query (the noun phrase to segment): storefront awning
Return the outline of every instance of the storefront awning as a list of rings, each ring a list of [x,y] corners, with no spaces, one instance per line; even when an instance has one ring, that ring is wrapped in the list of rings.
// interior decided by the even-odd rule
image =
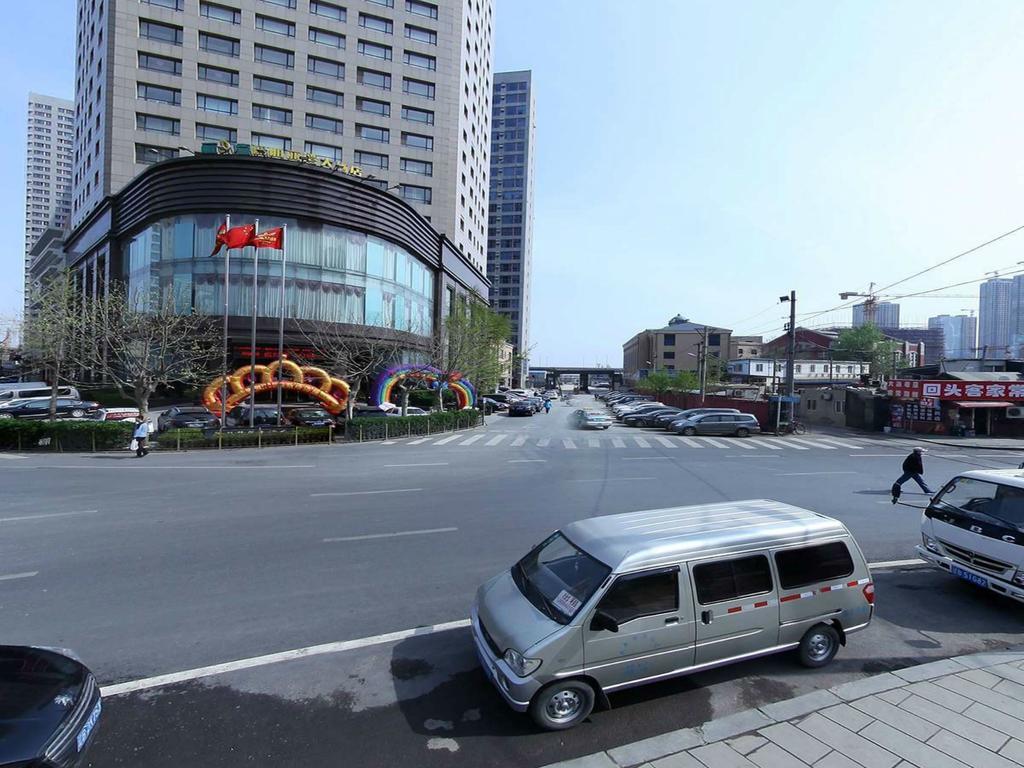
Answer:
[[[1010,402],[1000,402],[972,401],[967,402],[955,402],[954,404],[959,407],[967,409],[984,408],[1003,408],[1013,406],[1014,404]]]

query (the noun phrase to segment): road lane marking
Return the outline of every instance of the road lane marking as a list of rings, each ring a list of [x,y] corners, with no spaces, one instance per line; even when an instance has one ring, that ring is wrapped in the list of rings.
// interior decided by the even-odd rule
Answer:
[[[897,457],[904,456],[904,454],[850,454],[851,457]]]
[[[543,459],[516,459],[514,460],[509,460],[508,464],[509,463],[546,463],[547,460]]]
[[[756,450],[756,447],[753,445],[747,444],[748,438],[738,438],[734,442],[734,447],[743,448],[749,450]]]
[[[634,437],[634,441],[638,447],[643,448],[651,448],[650,443],[642,437],[636,436],[638,437]]]
[[[451,442],[455,440],[462,439],[463,435],[456,434],[442,439],[437,441],[434,445],[444,445]]]
[[[522,435],[518,435],[511,443],[511,447],[519,447],[525,444],[526,440],[526,436]]]
[[[594,448],[600,448],[600,440],[597,438],[588,438],[588,443],[589,447]]]
[[[752,444],[756,445],[773,450],[781,450],[781,446],[774,445],[765,440],[754,438],[749,438],[749,440]]]
[[[790,437],[786,439],[792,442],[816,448],[820,448],[826,450],[837,450],[836,446],[828,445],[821,443],[813,442],[815,441],[799,438],[794,438]]]
[[[620,438],[616,437],[612,439],[612,443],[614,448],[625,448],[625,442]]]
[[[84,511],[77,511],[31,515],[2,518],[0,518],[0,523],[10,522],[25,521],[83,515],[96,514],[99,510],[86,510]]]
[[[674,449],[678,447],[674,442],[665,437],[659,436],[655,436],[653,439],[662,445],[667,448]]]
[[[713,438],[707,437],[701,437],[700,440],[705,443],[714,447],[721,448],[727,448],[730,446],[725,443],[719,440]]]
[[[820,441],[833,444],[850,449],[859,450],[863,450],[863,447],[855,444],[851,441],[838,438],[818,438]]]
[[[695,440],[691,438],[687,437],[679,437],[678,439],[685,444],[690,447],[695,448],[703,448],[704,446],[699,443]]]
[[[28,458],[27,456],[18,455],[12,454],[0,453],[0,459],[11,460],[22,460]]]
[[[406,489],[372,490],[364,491],[336,492],[329,492],[313,493],[309,495],[312,497],[344,496],[367,495],[388,494],[395,493],[416,492],[424,490],[421,488],[408,488]]]
[[[3,575],[0,575],[0,581],[8,581],[29,578],[36,576],[40,572],[36,571],[31,572],[26,572]]]
[[[438,462],[434,463],[416,463],[394,464],[381,465],[386,468],[416,467],[443,466],[448,466],[450,462]]]
[[[478,434],[468,438],[468,439],[459,445],[463,447],[470,445],[481,439],[486,436],[483,434]]]
[[[623,459],[624,461],[647,460],[671,460],[670,457],[662,456],[647,456],[643,457],[624,457]]]
[[[388,533],[360,535],[344,537],[336,537],[324,538],[323,542],[327,543],[370,540],[377,539],[418,535],[426,535],[458,531],[457,527],[445,527],[447,528],[428,529],[394,532]]]
[[[547,447],[550,443],[550,438],[543,438],[537,441],[537,447]]]
[[[116,466],[86,465],[37,465],[25,469],[60,470],[114,470],[118,471],[153,470],[163,471],[168,470],[255,470],[259,471],[270,470],[284,470],[312,468],[316,468],[316,465],[263,465],[257,466],[235,465],[183,465],[179,466],[156,463],[146,464],[141,462],[137,463],[135,458],[125,456],[124,460],[131,461],[126,465],[120,465],[120,459]]]
[[[901,567],[919,565],[925,565],[929,564],[925,560],[919,559],[909,559],[905,560],[899,560],[870,563],[868,565],[870,569],[880,569]]]
[[[776,439],[774,440],[768,440],[773,444],[777,445],[781,448],[790,448],[796,450],[810,450],[807,446],[793,444],[789,439]]]
[[[574,482],[585,483],[605,482],[618,481],[650,481],[658,479],[654,477],[613,477],[609,478],[588,479],[578,480]]]
[[[726,454],[724,458],[745,458],[758,459],[762,458],[773,459],[778,459],[783,457],[775,454],[734,454],[730,455]]]
[[[573,440],[567,438],[563,438],[562,441],[563,444],[566,449],[575,450],[577,447]]]
[[[856,471],[817,471],[815,472],[806,472],[782,473],[778,476],[802,476],[825,475],[850,474],[856,474]]]
[[[508,436],[508,434],[497,434],[485,443],[485,446],[495,446],[504,441]]]
[[[408,445],[418,445],[426,442],[432,438],[427,437],[425,438],[420,438],[415,440],[409,441]]]
[[[162,687],[182,682],[309,657],[342,652],[392,643],[416,636],[422,636],[470,627],[469,618],[437,624],[413,628],[369,637],[312,646],[233,661],[105,686],[101,687],[101,694],[105,697],[115,696]]]

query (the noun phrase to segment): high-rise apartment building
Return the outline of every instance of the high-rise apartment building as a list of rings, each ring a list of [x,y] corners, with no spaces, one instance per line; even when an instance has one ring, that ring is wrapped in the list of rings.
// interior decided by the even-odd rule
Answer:
[[[1017,358],[1024,356],[1024,275],[1015,275],[1011,280],[1009,291],[1009,300],[1008,323],[1009,339],[1005,356]]]
[[[25,216],[25,263],[24,282],[26,298],[31,288],[29,279],[30,251],[42,234],[49,228],[64,229],[70,220],[74,118],[74,102],[67,100],[31,93],[28,97],[27,116]]]
[[[966,315],[952,316],[945,314],[928,318],[928,329],[942,329],[944,338],[944,358],[951,359],[973,358],[977,356],[977,317]]]
[[[871,323],[877,327],[894,328],[900,327],[900,305],[892,302],[873,302],[873,308],[869,307],[868,302],[853,306],[853,327],[859,327]]]
[[[78,7],[73,221],[78,226],[105,196],[116,193],[149,164],[216,142],[269,148],[295,160],[315,156],[361,169],[365,182],[400,195],[442,232],[482,271],[485,264],[493,54],[493,0],[98,0],[79,0]]]
[[[1009,350],[1011,327],[1011,290],[1014,281],[1010,278],[993,278],[981,284],[979,306],[979,335],[978,344],[985,357],[1004,357]]]
[[[532,259],[535,104],[530,71],[495,73],[492,118],[489,219],[487,249],[487,275],[492,285],[490,297],[492,308],[508,319],[513,345],[520,364],[512,374],[517,386],[523,386],[528,370]]]

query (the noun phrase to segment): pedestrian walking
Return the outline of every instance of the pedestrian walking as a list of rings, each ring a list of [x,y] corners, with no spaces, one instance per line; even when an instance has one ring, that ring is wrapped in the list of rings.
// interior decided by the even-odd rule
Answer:
[[[919,486],[923,492],[931,495],[933,491],[929,489],[923,478],[924,467],[923,466],[923,455],[924,449],[920,447],[916,447],[905,459],[902,465],[903,474],[897,480],[893,485],[894,497],[898,497],[897,490],[902,488],[902,485],[909,480],[913,479]]]
[[[149,434],[149,423],[141,413],[136,419],[133,438],[136,443],[136,457],[140,458],[148,455],[149,451],[147,445]]]
[[[544,404],[544,409],[546,414],[550,412],[551,408],[551,400],[549,399],[545,399]]]

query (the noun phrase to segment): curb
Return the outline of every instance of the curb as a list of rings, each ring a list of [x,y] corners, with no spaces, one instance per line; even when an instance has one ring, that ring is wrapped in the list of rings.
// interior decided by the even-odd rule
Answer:
[[[707,746],[729,739],[763,742],[752,732],[813,714],[825,708],[844,704],[865,697],[915,683],[923,682],[944,675],[982,669],[1010,662],[1024,661],[1024,645],[1003,651],[983,652],[942,659],[864,678],[759,707],[705,722],[702,726],[681,729],[570,760],[547,764],[542,768],[632,768],[697,747]],[[684,755],[680,766],[691,765]]]

